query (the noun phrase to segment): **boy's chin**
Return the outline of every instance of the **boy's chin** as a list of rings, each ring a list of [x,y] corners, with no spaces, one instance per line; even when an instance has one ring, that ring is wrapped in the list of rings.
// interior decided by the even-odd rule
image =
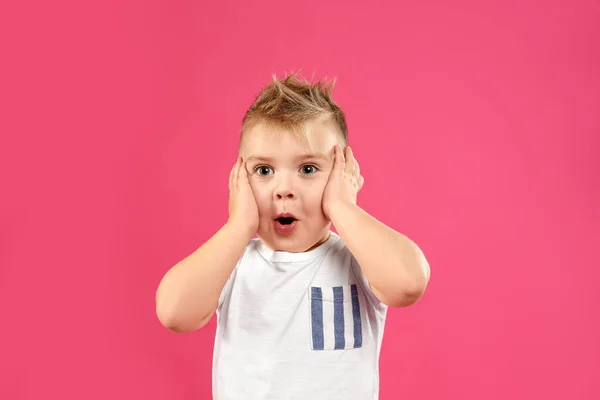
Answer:
[[[290,235],[283,235],[276,232],[270,232],[265,235],[258,234],[259,239],[265,243],[269,247],[273,250],[276,251],[295,253],[305,252],[313,249],[325,241],[328,237],[329,231],[325,230],[324,232],[319,232],[315,234],[307,235],[300,232],[295,232]]]

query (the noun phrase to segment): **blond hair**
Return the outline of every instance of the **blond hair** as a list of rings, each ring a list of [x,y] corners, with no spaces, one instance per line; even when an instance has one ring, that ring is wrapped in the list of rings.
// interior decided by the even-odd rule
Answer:
[[[298,72],[294,72],[280,79],[274,74],[270,84],[262,88],[242,119],[241,134],[249,130],[254,126],[260,123],[276,126],[294,133],[311,142],[304,129],[307,122],[320,118],[330,119],[338,130],[344,144],[348,143],[348,130],[344,112],[332,97],[332,90],[335,84],[335,79],[329,82],[325,79],[311,82],[298,76]]]

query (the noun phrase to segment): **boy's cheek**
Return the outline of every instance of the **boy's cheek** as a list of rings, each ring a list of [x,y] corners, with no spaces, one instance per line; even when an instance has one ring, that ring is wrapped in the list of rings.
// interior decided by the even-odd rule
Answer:
[[[257,190],[255,191],[253,190],[254,195],[255,199],[258,209],[260,215],[262,216],[262,214],[267,213],[270,209],[271,205],[269,202],[270,195],[269,197],[268,193],[264,193],[264,191]]]
[[[250,187],[255,198],[258,202],[258,199],[263,197],[264,196],[263,192],[265,191],[264,187],[258,182],[257,183],[254,179],[250,179],[249,181]]]

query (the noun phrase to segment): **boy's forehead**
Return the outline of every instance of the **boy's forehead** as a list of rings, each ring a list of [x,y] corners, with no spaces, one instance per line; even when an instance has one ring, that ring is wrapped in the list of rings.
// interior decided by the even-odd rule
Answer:
[[[307,124],[305,131],[305,135],[300,135],[278,127],[259,124],[243,134],[240,146],[240,156],[246,158],[250,156],[259,157],[263,156],[284,155],[290,156],[304,154],[328,155],[333,152],[333,147],[341,142],[339,134],[331,127],[321,124]]]

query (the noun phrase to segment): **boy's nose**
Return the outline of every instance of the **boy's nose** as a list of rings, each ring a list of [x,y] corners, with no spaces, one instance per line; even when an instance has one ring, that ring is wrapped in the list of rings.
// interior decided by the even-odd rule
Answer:
[[[274,195],[275,199],[295,199],[295,192],[294,194],[292,179],[287,176],[280,176],[280,178],[276,184]]]
[[[294,199],[295,197],[294,193],[293,192],[290,188],[285,188],[284,187],[276,189],[275,193],[275,197],[278,199]]]

